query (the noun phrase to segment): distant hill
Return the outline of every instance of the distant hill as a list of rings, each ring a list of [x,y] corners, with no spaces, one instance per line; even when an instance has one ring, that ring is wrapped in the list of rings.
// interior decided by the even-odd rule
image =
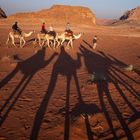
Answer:
[[[131,10],[125,12],[120,18],[120,20],[140,20],[140,6],[137,7]]]
[[[73,24],[77,24],[82,25],[80,24],[89,25],[95,25],[96,23],[96,18],[94,14],[89,8],[85,7],[77,6],[73,6],[57,5],[53,5],[52,7],[48,9],[44,9],[40,11],[36,12],[20,13],[15,14],[10,16],[9,18],[20,19],[35,19],[39,21],[44,21],[49,24],[66,24],[66,22],[69,22]]]
[[[7,18],[7,17],[4,11],[0,8],[0,18]]]
[[[97,25],[100,25],[105,26],[110,25],[118,20],[114,19],[97,19],[96,22]]]
[[[126,11],[120,18],[120,19],[115,21],[114,23],[113,21],[113,25],[127,25],[136,26],[140,26],[140,6],[137,7],[131,10]]]

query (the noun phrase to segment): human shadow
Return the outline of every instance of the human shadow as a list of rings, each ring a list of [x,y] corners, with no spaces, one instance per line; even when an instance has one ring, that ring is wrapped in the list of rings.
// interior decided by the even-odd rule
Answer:
[[[87,45],[88,45],[89,48],[92,48],[92,45],[87,42],[88,41],[83,40],[83,42]]]
[[[44,96],[40,106],[37,112],[35,117],[33,126],[30,138],[32,140],[36,140],[38,137],[40,129],[42,122],[42,120],[46,111],[48,107],[49,101],[51,97],[55,87],[57,80],[59,74],[64,76],[65,78],[66,76],[66,84],[67,82],[66,89],[66,95],[65,112],[66,112],[64,126],[64,140],[68,140],[69,138],[70,125],[69,110],[69,104],[70,92],[71,80],[73,76],[76,86],[76,88],[79,95],[80,93],[80,89],[77,74],[76,70],[79,68],[80,68],[81,65],[80,56],[81,58],[80,54],[77,53],[77,60],[75,60],[65,51],[64,46],[61,46],[61,51],[59,55],[57,60],[53,66],[53,68],[50,80],[47,91],[46,92],[45,96]]]
[[[130,117],[128,123],[130,123],[134,121],[140,117],[140,111],[137,111],[136,109],[127,98],[125,94],[124,94],[122,89],[121,89],[119,85],[121,85],[130,93],[138,100],[140,101],[140,94],[131,86],[132,85],[128,83],[127,80],[123,79],[118,73],[122,74],[124,76],[128,78],[126,79],[128,79],[136,83],[136,84],[140,84],[140,83],[131,77],[127,75],[120,70],[113,66],[112,66],[111,70],[112,72],[112,76],[114,79],[114,81],[112,81],[114,85],[119,92],[119,93],[124,100],[132,111],[133,111],[134,114]],[[119,66],[121,64],[123,65],[127,65],[125,64],[121,61],[112,56],[110,57],[113,58],[113,62],[114,60],[118,62],[116,63],[120,62]],[[109,57],[102,52],[101,52],[105,58],[106,59],[110,59]],[[136,70],[137,69],[132,70],[136,73],[137,73]]]
[[[130,80],[135,83],[139,85],[140,83],[140,82],[131,77],[126,74],[124,73],[126,72],[120,71],[122,70],[118,67],[116,67],[112,65],[111,68],[111,70],[115,77],[114,77],[116,81],[122,85],[124,88],[125,86],[125,89],[131,93],[136,99],[140,101],[140,95],[131,85],[128,81],[130,81]],[[123,62],[110,55],[108,56],[106,55],[102,52],[100,52],[104,58],[109,60],[114,61],[112,62],[116,64],[115,65],[117,64],[119,66],[128,66]],[[137,69],[132,70],[136,73],[137,73],[136,70]],[[111,58],[108,57],[110,56]],[[123,75],[123,79],[122,77]],[[127,77],[127,81],[126,79]],[[114,59],[111,59],[112,58]]]
[[[116,116],[120,123],[123,130],[125,134],[129,140],[133,140],[134,139],[132,134],[122,115],[122,114],[116,104],[113,100],[110,93],[109,88],[109,84],[110,82],[113,83],[116,88],[123,98],[128,104],[135,113],[137,112],[136,110],[124,95],[123,91],[122,90],[119,85],[119,84],[116,84],[116,79],[121,85],[123,82],[122,83],[122,79],[116,78],[118,76],[116,72],[117,70],[118,69],[114,69],[113,65],[115,62],[104,55],[105,54],[100,52],[98,53],[94,53],[88,49],[81,45],[80,47],[80,51],[81,51],[84,57],[85,65],[89,74],[94,74],[101,75],[101,74],[106,78],[104,79],[99,79],[93,82],[96,84],[98,93],[99,95],[99,99],[102,109],[102,110],[104,113],[108,124],[113,135],[113,139],[119,139],[113,126],[112,120],[110,115],[107,109],[104,99],[104,95],[107,97],[108,101]],[[128,87],[131,85],[126,85],[124,86]],[[129,92],[131,92],[130,89]]]
[[[134,69],[135,73],[138,73],[136,74],[140,76],[140,70],[138,69]]]
[[[137,81],[129,76],[120,70],[122,69],[120,68],[124,69],[122,68],[128,67],[128,65],[114,57],[115,56],[109,55],[108,56],[103,53],[104,52],[99,51],[102,55],[106,57],[107,59],[112,59],[114,63],[117,67],[118,68],[113,67],[116,69],[118,69],[116,70],[120,72],[118,73],[120,73],[129,79],[138,84],[140,84],[140,82],[138,81]],[[135,68],[133,68],[132,71],[134,71],[134,72],[138,74],[136,75],[140,75],[140,70],[139,70]],[[109,58],[109,57],[110,57],[111,58]]]
[[[134,69],[134,70],[140,77],[140,69]],[[140,56],[137,57],[140,59]]]
[[[4,103],[0,109],[1,114],[0,119],[0,126],[1,126],[7,117],[10,111],[18,99],[21,95],[24,90],[31,80],[37,71],[38,71],[42,68],[46,67],[52,60],[56,55],[56,53],[55,53],[47,60],[45,60],[45,49],[41,49],[34,55],[23,61],[18,62],[16,68],[3,79],[0,83],[0,88],[1,88],[7,84],[18,72],[21,72],[23,75],[20,81],[8,98],[5,103]],[[15,57],[17,57],[16,55]]]

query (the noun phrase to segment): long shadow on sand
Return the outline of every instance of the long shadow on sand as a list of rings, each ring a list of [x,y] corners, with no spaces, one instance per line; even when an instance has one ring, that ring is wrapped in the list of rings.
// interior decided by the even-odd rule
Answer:
[[[80,54],[77,53],[77,60],[75,60],[65,51],[63,45],[61,48],[61,51],[58,58],[53,67],[53,68],[50,80],[47,91],[36,114],[34,121],[34,122],[30,139],[32,140],[36,140],[38,137],[40,129],[42,122],[42,120],[47,109],[49,102],[50,99],[54,90],[57,80],[58,75],[60,74],[66,77],[66,84],[67,82],[66,91],[66,103],[65,105],[66,111],[64,127],[64,139],[67,140],[69,139],[69,128],[70,124],[69,113],[69,105],[70,89],[71,81],[72,77],[73,77],[75,81],[76,87],[78,94],[80,93],[79,83],[78,81],[76,69],[80,68],[81,64],[80,58]]]
[[[134,69],[134,70],[140,77],[140,70],[138,69]],[[136,57],[140,59],[140,56]]]
[[[48,60],[44,60],[45,54],[45,49],[40,49],[36,54],[25,60],[18,63],[15,69],[3,79],[0,83],[0,88],[1,88],[7,84],[19,71],[23,74],[23,76],[18,84],[8,98],[4,104],[0,109],[1,116],[0,119],[0,126],[2,125],[4,121],[7,117],[10,111],[18,99],[21,95],[24,90],[31,80],[37,71],[38,71],[42,68],[46,67],[51,61],[55,56],[56,54],[54,53]]]
[[[83,41],[87,46],[88,44],[88,47],[92,48],[92,45],[87,42],[88,41],[83,40]]]
[[[112,59],[115,64],[121,67],[125,67],[129,66],[127,65],[123,62],[119,60],[113,56],[111,55],[106,56],[108,55],[106,55],[102,52],[100,52],[103,56],[107,58],[107,59]],[[117,71],[118,71],[122,74],[129,79],[130,79],[134,82],[138,84],[140,84],[140,82],[137,81],[126,74],[122,72],[120,71],[122,70],[117,69]],[[140,70],[135,68],[133,68],[133,70],[139,77],[140,75]],[[110,57],[111,58],[109,58],[109,57]],[[115,68],[115,67],[114,66],[114,68]]]
[[[76,118],[77,117],[82,116],[82,117],[84,120],[85,125],[86,129],[86,132],[88,140],[93,140],[94,135],[95,135],[91,128],[91,126],[89,116],[92,115],[97,114],[95,113],[100,113],[102,112],[96,104],[90,103],[85,103],[82,97],[80,92],[79,91],[78,98],[78,102],[74,107],[73,109],[72,107],[71,113],[72,114],[70,114],[72,118]]]
[[[102,52],[95,53],[93,52],[81,45],[80,47],[80,51],[81,51],[84,57],[85,65],[89,74],[93,74],[93,73],[97,74],[101,74],[105,76],[107,78],[104,80],[98,80],[94,81],[97,87],[97,90],[99,95],[99,99],[102,109],[102,110],[104,113],[108,124],[113,135],[113,139],[119,139],[113,126],[111,117],[107,109],[104,99],[104,96],[105,94],[111,107],[120,123],[126,137],[130,140],[134,140],[133,136],[129,128],[127,123],[126,123],[124,118],[123,118],[122,114],[116,104],[113,100],[110,93],[109,88],[109,84],[110,82],[113,83],[118,92],[129,107],[134,113],[138,118],[139,114],[139,113],[129,100],[128,100],[126,96],[121,88],[122,86],[131,94],[138,100],[140,99],[138,92],[136,92],[134,88],[121,77],[120,75],[126,76],[130,80],[137,83],[135,80],[128,76],[126,74],[119,70],[119,68],[115,67],[116,63],[116,62],[115,58],[111,59],[112,58],[107,56]],[[120,64],[118,60],[116,64]]]

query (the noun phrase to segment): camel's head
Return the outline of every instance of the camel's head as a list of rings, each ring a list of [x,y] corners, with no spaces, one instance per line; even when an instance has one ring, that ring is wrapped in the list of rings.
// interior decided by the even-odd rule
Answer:
[[[84,34],[82,33],[78,33],[77,35],[73,35],[73,39],[78,39]]]
[[[85,33],[81,32],[77,35],[80,37],[84,35],[84,34]]]

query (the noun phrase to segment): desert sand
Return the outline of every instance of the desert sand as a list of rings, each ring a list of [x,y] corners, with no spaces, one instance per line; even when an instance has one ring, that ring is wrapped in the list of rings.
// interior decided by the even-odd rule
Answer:
[[[19,48],[19,41],[17,38],[16,42],[17,48],[10,44],[8,45],[5,44],[8,34],[11,29],[10,25],[14,22],[14,18],[10,20],[1,20],[0,25],[0,139],[3,140],[58,140],[93,140],[112,140],[116,139],[123,140],[127,139],[132,140],[140,140],[140,53],[140,27],[102,26],[80,26],[73,26],[74,33],[84,32],[84,34],[80,39],[74,41],[74,47],[69,49],[65,48],[65,44],[57,49],[49,48],[41,48],[38,44],[34,44],[33,41],[40,29],[40,24],[29,24],[32,22],[19,22],[25,32],[35,30],[35,33],[30,37],[26,39],[26,44],[23,48]],[[94,50],[91,48],[94,35],[97,35],[97,48]],[[65,28],[62,26],[53,26],[57,32],[62,32]],[[94,73],[97,77],[91,81],[91,78]]]

